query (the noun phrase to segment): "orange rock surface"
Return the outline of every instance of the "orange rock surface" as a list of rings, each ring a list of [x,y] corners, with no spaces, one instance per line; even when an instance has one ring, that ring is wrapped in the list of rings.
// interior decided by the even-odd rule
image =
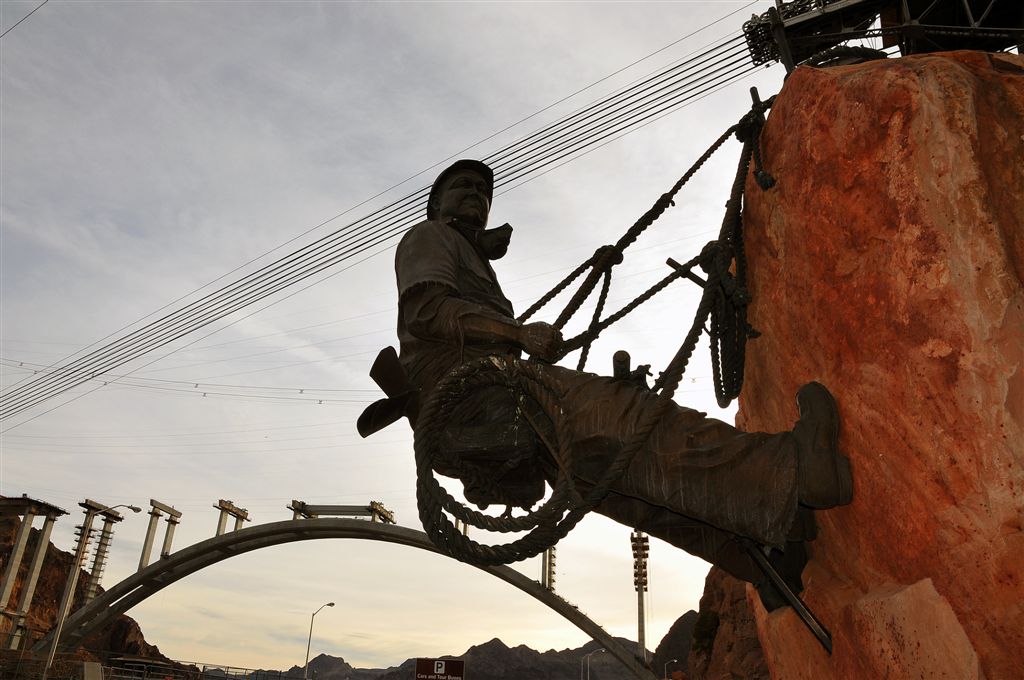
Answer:
[[[759,634],[773,679],[935,678],[1009,680],[1024,676],[1024,328],[1024,58],[956,51],[826,69],[799,68],[789,77],[772,110],[762,136],[765,167],[778,181],[767,193],[748,180],[745,230],[753,299],[751,322],[763,335],[748,344],[747,374],[738,422],[746,430],[778,431],[790,428],[798,415],[791,397],[802,383],[816,379],[834,391],[842,416],[841,446],[851,459],[856,492],[852,506],[816,513],[821,536],[809,546],[812,560],[804,574],[806,601],[834,634],[836,651],[829,658],[788,608],[767,614],[755,604]]]

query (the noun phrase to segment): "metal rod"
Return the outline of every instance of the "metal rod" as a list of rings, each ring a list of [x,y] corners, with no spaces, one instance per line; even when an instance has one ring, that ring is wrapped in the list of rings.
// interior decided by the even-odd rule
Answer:
[[[668,258],[666,263],[686,278],[692,281],[703,288],[706,284],[706,280],[693,273],[691,268],[685,267],[672,258]]]
[[[787,77],[795,68],[795,63],[791,52],[789,46],[781,16],[777,8],[771,7],[768,12],[769,19],[772,27],[773,35],[779,54],[780,59],[786,69]]]
[[[830,656],[832,652],[832,639],[830,634],[824,626],[814,615],[797,594],[792,591],[761,550],[749,539],[741,537],[740,542],[743,548],[796,612],[801,619],[818,640]]]

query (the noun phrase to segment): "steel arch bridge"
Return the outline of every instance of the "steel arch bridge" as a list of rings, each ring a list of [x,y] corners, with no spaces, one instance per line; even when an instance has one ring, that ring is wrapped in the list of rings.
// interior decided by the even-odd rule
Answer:
[[[237,555],[263,548],[292,542],[323,539],[355,539],[380,541],[440,553],[424,532],[405,527],[354,519],[320,518],[281,521],[253,526],[213,537],[178,551],[152,564],[117,584],[78,610],[67,619],[61,637],[61,647],[77,647],[87,637],[136,605],[164,588],[199,570]],[[640,680],[656,680],[653,672],[598,624],[560,597],[537,582],[506,566],[483,566],[478,568],[508,583],[550,607],[600,644]],[[35,645],[34,650],[41,653],[52,644],[52,632]]]

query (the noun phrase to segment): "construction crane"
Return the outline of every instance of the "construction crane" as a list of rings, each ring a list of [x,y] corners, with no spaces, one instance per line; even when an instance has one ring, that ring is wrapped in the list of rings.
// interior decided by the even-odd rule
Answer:
[[[902,55],[964,49],[988,51],[1000,51],[1024,44],[1024,4],[1018,0],[793,0],[787,2],[776,0],[776,6],[746,22],[743,29],[753,64],[783,63],[789,71],[802,63],[814,63],[828,58],[831,51],[846,45],[849,41],[880,37],[883,48],[898,47]]]

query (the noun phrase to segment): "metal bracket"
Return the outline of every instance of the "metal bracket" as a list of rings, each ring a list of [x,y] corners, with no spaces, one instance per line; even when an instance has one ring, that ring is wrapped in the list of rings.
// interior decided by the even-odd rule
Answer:
[[[681,275],[695,283],[702,288],[707,284],[706,280],[693,273],[691,267],[686,267],[677,262],[672,258],[668,258],[666,264],[673,268]]]

